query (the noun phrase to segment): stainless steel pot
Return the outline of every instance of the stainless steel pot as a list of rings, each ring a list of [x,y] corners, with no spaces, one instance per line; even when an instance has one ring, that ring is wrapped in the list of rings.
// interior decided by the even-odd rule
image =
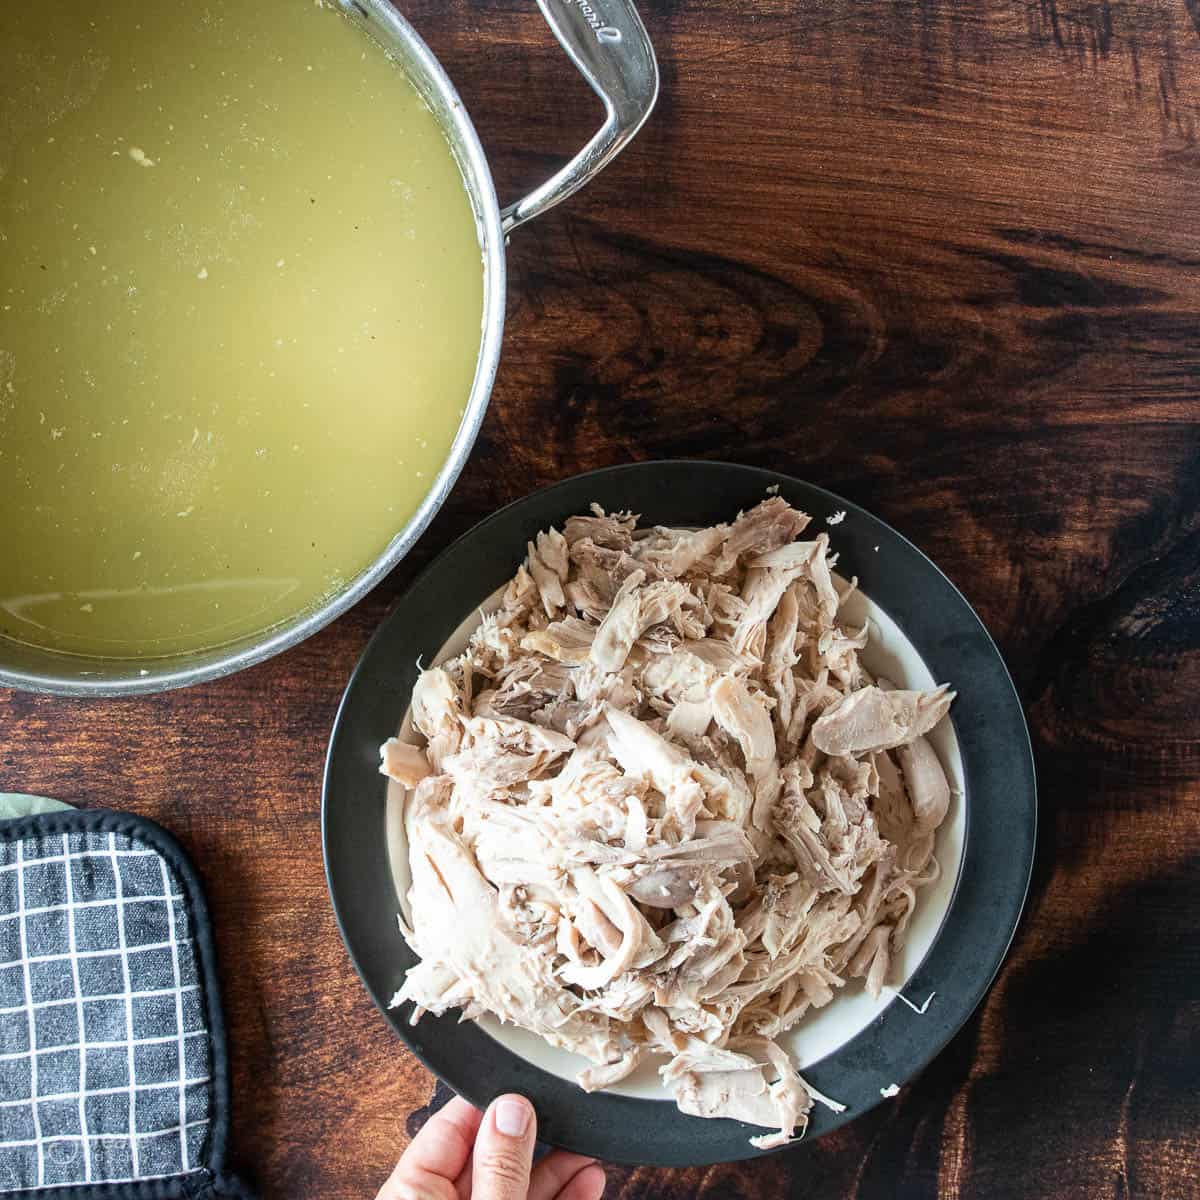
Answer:
[[[144,660],[108,660],[73,656],[0,639],[0,686],[70,695],[112,696],[154,692],[224,676],[274,655],[313,634],[348,609],[399,563],[441,507],[470,453],[487,407],[499,359],[506,302],[505,243],[509,232],[570,196],[608,163],[636,133],[652,110],[659,89],[656,58],[642,22],[629,0],[537,0],[540,8],[568,55],[605,104],[604,126],[568,164],[533,192],[501,210],[489,166],[471,120],[446,72],[412,26],[385,0],[337,0],[345,12],[396,58],[437,116],[458,159],[477,220],[484,267],[484,321],[479,355],[469,402],[448,456],[424,502],[375,562],[327,602],[269,630],[208,652]]]

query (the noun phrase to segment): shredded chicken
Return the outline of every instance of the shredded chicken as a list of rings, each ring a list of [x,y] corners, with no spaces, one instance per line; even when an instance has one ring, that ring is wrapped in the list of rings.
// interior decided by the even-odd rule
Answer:
[[[907,691],[871,677],[858,659],[868,630],[846,631],[838,621],[846,585],[835,586],[827,536],[798,541],[810,518],[773,496],[729,524],[701,530],[638,529],[633,514],[595,511],[537,537],[494,614],[485,617],[461,657],[422,673],[411,702],[423,748],[390,739],[382,748],[382,771],[410,789],[405,818],[412,877],[404,935],[419,958],[392,1003],[414,1002],[415,1016],[458,1008],[469,1018],[490,1012],[592,1061],[579,1080],[588,1091],[618,1083],[648,1055],[667,1056],[659,1072],[684,1113],[733,1118],[777,1131],[753,1139],[763,1149],[782,1144],[805,1127],[814,1098],[838,1107],[804,1083],[776,1039],[853,978],[878,997],[903,939],[918,889],[937,877],[933,836],[946,815],[951,788],[926,735],[948,712],[954,693]]]

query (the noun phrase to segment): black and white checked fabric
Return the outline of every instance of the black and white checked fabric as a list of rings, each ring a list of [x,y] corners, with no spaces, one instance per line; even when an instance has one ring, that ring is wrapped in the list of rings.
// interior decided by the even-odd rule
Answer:
[[[112,827],[70,831],[71,817],[94,818],[96,813],[33,818],[35,834],[0,841],[0,1192],[173,1178],[208,1169],[215,1100],[213,1049],[204,973],[198,958],[191,899],[176,867],[143,837]]]

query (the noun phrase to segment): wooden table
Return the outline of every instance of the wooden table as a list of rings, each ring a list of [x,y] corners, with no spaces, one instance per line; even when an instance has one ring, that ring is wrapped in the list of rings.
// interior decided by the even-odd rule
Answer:
[[[343,952],[325,896],[318,823],[321,760],[339,696],[366,638],[419,567],[479,517],[545,483],[599,465],[678,455],[730,459],[789,471],[844,493],[907,533],[956,580],[1001,644],[1026,705],[1037,751],[1042,807],[1039,858],[1026,916],[1004,971],[980,1011],[935,1063],[899,1096],[827,1139],[753,1165],[684,1172],[612,1170],[610,1194],[625,1197],[1200,1197],[1200,938],[1200,2],[1196,0],[743,0],[736,4],[643,0],[664,73],[661,105],[631,150],[585,193],[512,238],[509,331],[494,400],[470,467],[419,549],[370,599],[303,647],[224,682],[149,699],[91,704],[0,692],[0,787],[137,810],[176,831],[207,877],[219,937],[235,1066],[236,1158],[258,1177],[265,1197],[369,1200],[406,1138],[406,1119],[430,1100],[432,1083],[373,1009]],[[589,132],[597,111],[529,2],[416,0],[406,6],[464,93],[507,197],[538,181]]]

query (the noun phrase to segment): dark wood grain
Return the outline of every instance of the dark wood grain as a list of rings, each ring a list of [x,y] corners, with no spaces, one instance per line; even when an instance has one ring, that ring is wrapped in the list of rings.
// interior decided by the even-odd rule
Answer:
[[[954,578],[999,640],[1027,707],[1037,751],[1043,809],[1033,894],[1009,961],[983,1007],[943,1055],[897,1098],[823,1141],[757,1164],[690,1172],[612,1170],[610,1193],[631,1200],[692,1197],[1200,1197],[1200,143],[1200,4],[1195,0],[750,0],[737,4],[644,0],[665,76],[660,109],[628,153],[584,194],[512,238],[509,330],[493,403],[471,465],[416,553],[357,610],[290,654],[226,681],[157,699],[93,704],[0,693],[0,786],[137,810],[176,830],[206,875],[218,930],[235,1064],[237,1155],[271,1197],[370,1200],[433,1086],[373,1010],[339,943],[324,889],[317,821],[323,747],[340,692],[367,637],[417,568],[478,517],[538,486],[588,467],[674,455],[725,458],[786,470],[845,493],[908,533]],[[541,178],[590,131],[596,106],[550,39],[532,3],[421,0],[406,7],[461,87],[507,197]]]

